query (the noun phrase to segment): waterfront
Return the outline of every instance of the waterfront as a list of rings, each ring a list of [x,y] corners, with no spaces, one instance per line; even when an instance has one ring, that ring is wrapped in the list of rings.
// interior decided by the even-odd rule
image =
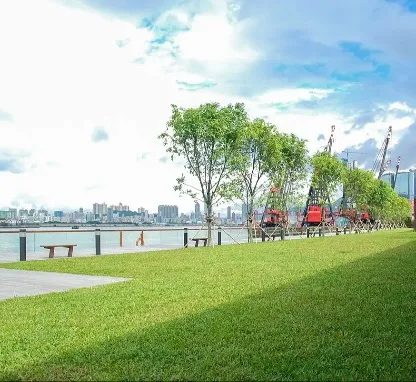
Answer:
[[[108,254],[142,252],[166,249],[182,248],[184,244],[184,227],[143,227],[138,228],[122,227],[117,228],[103,227],[101,231],[101,254]],[[27,228],[27,260],[48,258],[48,251],[40,246],[58,244],[77,244],[74,250],[74,256],[87,256],[95,254],[95,227],[84,227],[72,230],[67,227],[58,227],[48,228]],[[7,228],[1,228],[0,233],[0,262],[10,262],[19,260],[19,230]],[[242,243],[247,242],[247,231],[244,227],[231,228],[227,227],[222,230],[221,240],[223,244]],[[207,236],[207,230],[194,226],[188,227],[188,239]],[[67,252],[66,248],[56,248],[56,257],[65,257]],[[137,242],[143,230],[144,236],[144,246]],[[215,227],[213,234],[215,242],[217,242],[218,232],[218,227]],[[120,231],[122,231],[122,246],[120,246]],[[195,245],[191,241],[190,246]]]

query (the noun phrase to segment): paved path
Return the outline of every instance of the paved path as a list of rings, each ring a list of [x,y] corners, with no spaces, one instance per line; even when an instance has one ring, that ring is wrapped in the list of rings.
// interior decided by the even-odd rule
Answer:
[[[3,300],[15,297],[30,296],[56,292],[66,291],[72,289],[89,287],[124,281],[128,281],[130,279],[124,278],[101,276],[95,276],[68,274],[63,273],[45,272],[17,270],[9,269],[0,269],[0,300]]]

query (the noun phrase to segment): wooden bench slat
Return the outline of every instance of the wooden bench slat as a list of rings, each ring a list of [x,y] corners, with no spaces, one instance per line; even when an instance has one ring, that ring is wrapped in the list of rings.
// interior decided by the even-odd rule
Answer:
[[[68,250],[68,257],[72,257],[74,247],[78,245],[76,244],[59,244],[55,245],[43,245],[39,246],[42,247],[46,249],[49,249],[49,258],[53,258],[55,253],[55,248],[60,247],[67,248]]]

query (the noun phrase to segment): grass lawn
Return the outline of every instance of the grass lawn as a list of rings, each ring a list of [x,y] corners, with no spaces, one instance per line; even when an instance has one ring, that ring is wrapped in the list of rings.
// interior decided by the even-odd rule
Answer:
[[[131,277],[131,281],[110,285],[39,296],[0,301],[0,380],[87,380],[207,380],[283,380],[416,380],[416,234],[408,229],[387,232],[276,242],[84,258],[60,259],[0,265],[7,268],[53,271],[83,274]]]

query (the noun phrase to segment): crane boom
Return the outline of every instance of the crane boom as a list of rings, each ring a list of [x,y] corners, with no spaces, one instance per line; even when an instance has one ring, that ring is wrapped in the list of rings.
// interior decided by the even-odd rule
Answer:
[[[397,161],[395,175],[393,179],[393,183],[392,188],[395,189],[396,181],[397,181],[397,177],[400,165],[401,157],[399,156]]]
[[[389,125],[388,132],[388,133],[385,139],[373,165],[373,169],[372,170],[375,174],[377,177],[377,179],[380,179],[387,167],[386,164],[386,157],[390,140],[391,140],[392,131],[392,127],[390,126]]]

